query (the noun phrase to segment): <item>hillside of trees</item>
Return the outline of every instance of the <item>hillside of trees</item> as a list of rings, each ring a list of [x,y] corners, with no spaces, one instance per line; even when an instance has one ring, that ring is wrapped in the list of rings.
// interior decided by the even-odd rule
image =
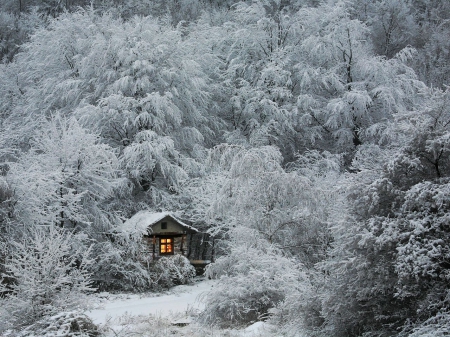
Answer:
[[[207,270],[207,276],[219,279],[217,289],[208,296],[202,323],[222,327],[244,326],[258,320],[270,320],[284,336],[296,336],[296,331],[306,331],[310,336],[365,337],[446,336],[450,334],[450,89],[450,1],[438,0],[157,0],[1,0],[0,11],[0,335],[9,330],[11,337],[57,313],[83,309],[85,296],[94,290],[139,291],[154,289],[158,269],[145,261],[140,234],[121,231],[121,224],[139,210],[170,211],[215,237],[215,261]]]

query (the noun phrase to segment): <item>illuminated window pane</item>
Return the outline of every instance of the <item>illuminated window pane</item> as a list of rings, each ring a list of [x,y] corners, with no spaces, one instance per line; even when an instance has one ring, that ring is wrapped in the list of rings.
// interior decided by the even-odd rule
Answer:
[[[159,248],[160,254],[173,254],[174,250],[173,243],[174,245],[174,241],[173,238],[160,238],[160,250]]]

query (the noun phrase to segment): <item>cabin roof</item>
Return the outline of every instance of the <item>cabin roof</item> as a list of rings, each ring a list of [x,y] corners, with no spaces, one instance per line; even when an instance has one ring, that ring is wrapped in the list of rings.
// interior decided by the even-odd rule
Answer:
[[[149,227],[151,227],[160,221],[167,217],[171,218],[182,227],[186,229],[189,233],[198,233],[199,231],[195,228],[191,226],[186,224],[177,218],[169,212],[157,212],[157,213],[145,210],[140,211],[124,222],[122,226],[122,229],[127,232],[133,232],[137,231],[146,234]]]

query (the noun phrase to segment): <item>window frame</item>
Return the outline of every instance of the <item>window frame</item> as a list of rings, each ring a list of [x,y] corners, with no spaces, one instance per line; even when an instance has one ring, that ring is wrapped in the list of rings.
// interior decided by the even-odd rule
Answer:
[[[164,237],[160,237],[159,240],[159,254],[162,255],[174,255],[174,247],[175,249],[174,241],[174,237],[172,236],[166,236]],[[166,252],[162,252],[162,247],[163,245],[166,246]],[[171,251],[169,252],[167,252],[167,247],[169,246],[171,247]],[[170,241],[168,244],[167,240],[171,240]],[[163,240],[166,240],[164,243]]]

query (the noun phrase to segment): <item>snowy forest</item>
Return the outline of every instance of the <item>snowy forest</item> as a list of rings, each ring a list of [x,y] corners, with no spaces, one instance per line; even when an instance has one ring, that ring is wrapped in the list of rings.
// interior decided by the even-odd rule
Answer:
[[[167,268],[182,270],[180,260],[154,264],[143,252],[142,233],[124,230],[123,222],[141,210],[170,211],[214,238],[214,261],[206,269],[206,277],[218,282],[207,296],[197,324],[224,329],[243,327],[260,320],[276,326],[276,336],[339,337],[437,337],[450,335],[450,88],[450,1],[444,0],[80,0],[0,0],[0,336],[62,336],[45,332],[55,315],[68,322],[85,311],[94,292],[157,292],[176,283]],[[86,319],[84,329],[72,330],[63,336],[95,336],[102,333]]]

